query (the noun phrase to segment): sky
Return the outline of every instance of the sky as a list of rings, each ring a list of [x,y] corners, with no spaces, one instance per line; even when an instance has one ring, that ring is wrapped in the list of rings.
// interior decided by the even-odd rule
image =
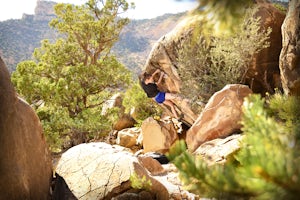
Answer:
[[[180,0],[182,1],[174,0],[127,0],[127,2],[135,2],[135,9],[128,11],[128,17],[132,19],[148,19],[157,17],[167,13],[176,13],[191,10],[197,6],[197,0]],[[0,21],[4,21],[10,19],[21,19],[23,14],[23,13],[28,14],[34,14],[34,8],[35,10],[37,0],[1,0],[0,5]],[[82,4],[86,2],[86,0],[53,0],[51,1],[62,3],[72,3],[78,5]]]

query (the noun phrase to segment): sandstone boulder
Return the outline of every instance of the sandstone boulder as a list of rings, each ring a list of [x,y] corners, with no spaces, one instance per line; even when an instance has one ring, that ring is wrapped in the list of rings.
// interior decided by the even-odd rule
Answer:
[[[279,57],[282,46],[281,25],[286,15],[280,11],[271,4],[271,3],[263,1],[256,1],[258,8],[256,16],[261,18],[261,29],[264,30],[271,26],[272,30],[269,38],[270,46],[256,54],[253,59],[249,64],[249,69],[245,77],[245,84],[249,85],[252,90],[256,93],[260,93],[264,96],[266,92],[273,93],[275,88],[281,88],[281,83],[279,67]],[[160,69],[169,75],[162,81],[161,90],[176,93],[180,93],[181,81],[180,75],[178,73],[179,66],[177,61],[180,44],[185,42],[188,38],[192,37],[193,30],[201,25],[201,18],[194,16],[188,16],[183,20],[170,32],[158,40],[154,45],[147,59],[144,70],[152,74],[156,69]],[[174,101],[176,105],[185,115],[184,120],[193,125],[197,117],[190,108],[189,105],[182,107],[179,102]],[[164,109],[168,109],[165,106]]]
[[[159,69],[167,74],[167,75],[163,80],[160,86],[161,90],[174,93],[180,93],[180,89],[181,83],[180,77],[177,71],[178,68],[177,63],[178,53],[177,51],[182,41],[186,40],[186,38],[191,37],[192,29],[189,25],[194,26],[195,24],[195,19],[192,17],[187,17],[178,23],[179,24],[170,32],[164,36],[159,39],[154,45],[147,59],[144,70],[152,74],[156,69]],[[173,101],[176,106],[177,111],[180,113],[184,113],[184,120],[189,124],[193,124],[197,117],[197,116],[192,110],[190,106],[187,101],[183,101],[175,99]],[[162,105],[166,111],[168,107]]]
[[[128,151],[123,147],[116,145],[113,146],[106,143],[84,143],[71,148],[63,154],[56,168],[56,173],[64,179],[69,189],[77,199],[122,199],[122,197],[137,197],[147,195],[139,193],[142,191],[132,192],[131,184],[129,180],[130,176],[135,172],[140,178],[144,177],[152,182],[150,191],[154,199],[167,200],[171,199],[172,194],[175,190],[180,193],[183,189],[178,186],[171,184],[166,177],[163,179],[160,172],[163,172],[162,166],[157,162],[148,158],[143,157],[141,163],[138,158]],[[157,176],[152,176],[150,172],[146,169],[151,169],[152,173],[159,175]],[[150,167],[151,163],[155,163],[155,167]]]
[[[113,129],[119,131],[124,129],[133,127],[136,123],[136,122],[132,116],[128,114],[124,114],[118,118],[117,122],[113,125]]]
[[[199,146],[195,152],[193,153],[196,155],[201,155],[207,163],[211,165],[218,164],[222,164],[226,162],[227,160],[231,159],[230,156],[240,149],[240,143],[243,138],[243,135],[239,134],[234,134],[232,135],[227,137],[223,139],[224,138],[219,138],[209,141],[206,142]]]
[[[177,168],[171,163],[161,165],[156,159],[153,159],[153,154],[148,153],[136,156],[129,152],[126,148],[115,145],[113,146],[106,143],[90,143],[83,144],[73,147],[63,154],[56,171],[58,175],[63,177],[68,189],[67,194],[69,190],[74,194],[68,194],[68,199],[112,199],[116,200],[133,199],[141,199],[180,200],[185,199],[190,200],[199,199],[199,197],[185,190],[180,180]],[[239,147],[237,142],[243,137],[240,135],[233,135],[224,139],[218,139],[204,143],[195,153],[208,158],[214,156],[209,162],[213,163],[220,163],[223,157],[225,161],[229,155],[236,151]],[[144,177],[152,182],[150,191],[146,191],[142,189],[134,189],[130,187],[129,177],[131,173],[136,173],[140,178]]]
[[[103,199],[116,193],[121,192],[131,187],[128,181],[130,176],[133,172],[134,167],[132,163],[137,160],[129,152],[123,151],[125,147],[115,146],[114,147],[105,143],[90,143],[86,144],[81,144],[71,148],[63,154],[57,165],[56,173],[63,177],[66,183],[77,199]]]
[[[2,59],[0,57],[0,139],[1,143],[0,148],[0,199],[50,199],[50,185],[52,178],[52,169],[51,156],[45,141],[42,128],[38,117],[30,106],[23,100],[17,97],[17,95],[10,81],[9,73]]]
[[[186,138],[186,142],[189,150],[193,152],[202,144],[207,141],[212,140],[218,138],[225,137],[237,131],[241,128],[240,122],[242,114],[242,110],[241,108],[245,97],[252,93],[248,86],[236,84],[232,84],[226,86],[221,90],[215,93],[209,100],[199,117],[193,125],[187,132]]]
[[[140,162],[151,174],[152,175],[158,175],[162,174],[166,172],[165,170],[159,162],[155,159],[149,156],[146,156],[142,155],[138,157],[138,158]]]
[[[142,128],[143,144],[144,152],[155,152],[164,153],[168,151],[168,150],[175,141],[179,138],[176,130],[172,121],[166,122],[154,120],[151,116],[142,123],[141,130]]]
[[[136,128],[130,128],[124,129],[118,132],[118,135],[116,140],[116,144],[117,144],[124,147],[131,148],[137,145],[139,145],[138,142],[138,138],[141,133],[141,130],[142,129],[134,127]]]

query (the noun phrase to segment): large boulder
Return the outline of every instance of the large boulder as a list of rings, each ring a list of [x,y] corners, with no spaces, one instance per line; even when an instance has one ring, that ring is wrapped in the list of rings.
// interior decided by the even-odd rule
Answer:
[[[171,31],[161,38],[154,44],[145,64],[145,70],[150,73],[156,71],[154,70],[159,69],[166,73],[168,76],[164,78],[164,83],[162,87],[164,90],[176,93],[180,92],[180,77],[177,72],[178,66],[176,65],[178,56],[177,50],[180,46],[180,44],[188,38],[192,36],[192,31],[193,29],[189,27],[197,25],[197,21],[195,21],[195,18],[190,16],[185,18],[179,22],[177,26]]]
[[[52,166],[51,157],[44,137],[42,128],[39,119],[31,107],[24,101],[18,97],[10,81],[9,74],[4,63],[0,57],[0,144],[0,199],[50,199],[50,185],[52,178]]]
[[[177,51],[181,43],[187,38],[191,37],[192,32],[192,28],[189,26],[195,26],[195,19],[192,17],[187,17],[181,20],[179,24],[170,32],[164,36],[159,39],[154,45],[147,59],[144,70],[149,73],[153,73],[157,69],[159,69],[167,74],[164,78],[160,86],[161,90],[173,93],[180,93],[181,81],[180,77],[177,71],[178,68],[177,63],[178,53]],[[184,114],[184,119],[188,124],[192,125],[198,116],[194,113],[186,99],[183,100],[178,98],[171,101],[176,105],[176,110],[180,113]],[[166,111],[170,111],[168,107],[161,104]]]
[[[137,161],[137,159],[133,157],[131,153],[124,151],[124,147],[114,146],[104,143],[90,143],[86,144],[81,144],[71,148],[63,154],[56,168],[56,173],[63,178],[70,189],[77,199],[102,199],[114,196],[115,193],[125,191],[130,187],[129,178],[132,173],[134,168],[133,163]]]
[[[264,30],[271,26],[272,30],[268,42],[270,42],[270,47],[264,49],[255,55],[249,65],[249,69],[245,75],[245,84],[249,85],[253,92],[262,94],[264,96],[266,92],[274,93],[274,88],[281,88],[281,83],[279,67],[279,57],[282,46],[281,25],[286,15],[280,11],[270,3],[265,3],[265,1],[256,1],[258,9],[256,16],[261,18],[261,29]],[[180,93],[181,79],[178,73],[178,68],[179,68],[177,59],[178,57],[178,51],[181,47],[180,45],[192,37],[193,30],[201,26],[201,18],[194,16],[188,16],[183,20],[170,32],[158,40],[154,45],[147,59],[144,70],[149,73],[153,73],[157,69],[164,71],[168,76],[164,78],[161,86],[161,90],[176,93]],[[176,105],[185,115],[184,120],[191,124],[196,120],[196,116],[187,104],[185,107],[182,107],[180,101],[173,101]]]
[[[247,86],[238,84],[232,84],[226,86],[221,90],[215,93],[209,100],[199,117],[193,125],[187,132],[186,141],[188,148],[191,152],[195,151],[200,145],[207,141],[212,140],[218,138],[225,137],[235,132],[240,130],[241,126],[240,122],[242,114],[242,105],[245,97],[252,93],[251,89]]]
[[[72,194],[78,199],[158,199],[162,200],[177,199],[181,198],[173,198],[174,195],[181,196],[180,193],[185,193],[191,195],[186,191],[184,191],[177,177],[177,184],[174,180],[173,184],[165,173],[170,170],[164,168],[157,161],[150,157],[141,156],[140,158],[135,156],[125,148],[117,145],[112,146],[106,143],[97,143],[91,143],[81,144],[71,148],[63,154],[56,168],[56,173],[63,178]],[[150,193],[132,190],[131,184],[129,179],[134,174],[151,182]],[[149,196],[147,198],[143,195]]]

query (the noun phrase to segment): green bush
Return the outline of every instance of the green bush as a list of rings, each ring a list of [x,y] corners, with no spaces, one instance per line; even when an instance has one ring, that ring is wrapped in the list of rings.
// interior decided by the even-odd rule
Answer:
[[[152,184],[150,180],[149,179],[147,180],[146,176],[140,177],[134,172],[130,177],[131,187],[135,189],[144,189],[150,191],[152,186]]]
[[[268,47],[269,43],[267,42],[271,29],[261,30],[260,25],[260,18],[254,17],[257,10],[256,8],[248,9],[248,10],[242,21],[242,24],[237,24],[236,27],[237,31],[229,35],[215,36],[208,38],[200,29],[196,29],[194,36],[188,41],[184,41],[182,47],[179,51],[178,61],[179,71],[182,81],[182,93],[190,99],[194,99],[194,102],[201,101],[205,102],[210,98],[212,94],[221,89],[227,84],[238,83],[244,83],[245,74],[254,55],[264,48]]]
[[[102,106],[100,106],[84,110],[76,116],[72,117],[69,115],[69,111],[65,108],[60,106],[47,106],[47,104],[36,108],[37,114],[41,121],[43,127],[47,142],[50,146],[50,150],[53,152],[61,152],[65,138],[69,138],[68,140],[74,136],[79,134],[87,140],[85,141],[96,140],[107,135],[112,129],[112,125],[116,120],[118,116],[119,110],[118,108],[109,109],[106,115],[101,115],[102,110]]]
[[[125,108],[125,112],[129,113],[132,109],[136,110],[133,112],[135,113],[133,116],[137,122],[137,126],[140,126],[143,121],[147,118],[151,116],[155,117],[156,116],[160,116],[162,111],[162,109],[150,98],[148,98],[146,94],[141,87],[138,82],[137,83],[132,85],[132,87],[127,90],[124,97],[123,102],[123,104]]]

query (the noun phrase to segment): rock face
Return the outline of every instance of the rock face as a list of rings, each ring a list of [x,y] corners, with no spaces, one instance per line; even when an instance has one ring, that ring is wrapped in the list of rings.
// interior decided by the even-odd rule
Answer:
[[[135,121],[133,117],[128,114],[123,114],[123,115],[119,117],[118,121],[113,125],[113,129],[118,131],[122,130],[126,128],[130,128],[134,126],[137,122]]]
[[[257,54],[249,65],[249,69],[245,77],[245,84],[249,85],[253,92],[262,94],[264,96],[266,92],[274,93],[274,88],[281,88],[281,84],[279,66],[279,57],[282,46],[281,27],[283,21],[285,17],[285,15],[269,3],[264,3],[264,1],[256,1],[259,8],[256,15],[262,19],[261,28],[265,29],[271,26],[272,30],[269,41],[271,46],[265,49],[264,49]],[[177,61],[178,54],[177,49],[180,48],[180,43],[184,42],[187,38],[191,37],[194,28],[199,26],[201,23],[197,17],[186,17],[177,27],[163,37],[154,45],[145,65],[145,71],[151,73],[158,69],[160,69],[166,73],[167,73],[168,77],[164,79],[161,88],[162,90],[176,93],[180,93],[181,81],[180,77],[177,71],[179,67]],[[189,119],[184,119],[191,124],[196,120],[195,114],[188,107],[182,107],[179,102],[174,102],[182,111],[186,116],[190,116]]]
[[[35,8],[35,13],[34,20],[41,21],[49,21],[54,18],[56,17],[55,12],[53,7],[57,4],[55,2],[49,1],[37,0],[37,4]]]
[[[230,155],[240,149],[240,143],[243,138],[243,135],[239,134],[234,134],[232,135],[227,137],[223,139],[219,138],[209,141],[206,142],[199,146],[195,152],[193,153],[196,155],[201,155],[208,164],[212,165],[217,164],[215,163],[221,164],[225,163],[229,158],[230,160]]]
[[[176,50],[179,46],[182,41],[186,37],[191,37],[191,30],[185,30],[186,23],[190,24],[189,22],[190,18],[186,18],[186,19],[176,26],[177,27],[164,36],[159,39],[154,45],[147,59],[145,66],[145,70],[150,73],[155,71],[156,69],[160,69],[166,73],[167,73],[168,77],[164,79],[165,83],[162,87],[167,91],[174,92],[180,92],[180,78],[177,72],[176,60],[178,56],[178,54]]]
[[[245,77],[246,84],[249,85],[253,92],[262,94],[264,96],[266,92],[273,93],[275,88],[281,88],[280,72],[279,67],[279,57],[282,46],[281,26],[285,17],[285,14],[271,4],[264,1],[258,1],[258,10],[256,16],[261,18],[261,29],[266,30],[269,26],[272,30],[268,42],[270,42],[270,47],[266,48],[262,50],[256,55],[254,57],[251,63],[248,71]]]
[[[134,167],[132,163],[136,160],[132,155],[125,151],[123,147],[112,147],[111,145],[104,143],[91,143],[87,144],[80,144],[70,149],[63,154],[57,166],[56,171],[59,175],[63,177],[73,194],[79,199],[103,199],[103,198],[111,195],[117,190],[122,191],[122,187],[128,189],[129,185],[128,181],[130,176],[133,172]]]
[[[181,42],[187,38],[191,36],[191,29],[186,27],[194,20],[188,17],[176,26],[176,28],[158,40],[153,47],[149,55],[145,65],[145,71],[152,73],[157,69],[159,69],[169,75],[163,79],[160,89],[163,91],[175,93],[180,93],[180,85],[181,83],[179,75],[177,72],[178,66],[176,65],[177,61],[176,60],[178,56],[177,50]],[[184,113],[184,120],[188,122],[189,124],[193,124],[197,117],[188,104],[184,101],[177,100],[172,100],[176,106],[179,113]],[[166,111],[169,108],[164,107]]]
[[[57,166],[56,172],[59,176],[63,177],[73,195],[78,199],[150,199],[170,200],[172,196],[176,194],[180,196],[180,193],[184,191],[181,187],[181,185],[176,185],[168,181],[169,179],[162,176],[166,171],[159,162],[149,157],[144,157],[139,158],[128,152],[126,148],[116,145],[113,146],[108,144],[98,142],[100,143],[95,143],[81,144],[73,147],[63,154]],[[144,177],[151,182],[150,190],[147,194],[147,198],[144,196],[146,191],[140,190],[133,192],[131,186],[129,179],[133,173],[137,174],[140,178]]]
[[[120,95],[120,93],[117,93],[114,95],[109,99],[105,102],[104,103],[101,113],[101,115],[105,115],[107,114],[109,109],[111,109],[115,107],[117,107],[121,109],[122,109],[122,99]]]
[[[52,177],[52,168],[51,157],[43,135],[43,131],[39,119],[30,106],[25,102],[19,98],[18,98],[10,81],[9,74],[2,59],[0,57],[0,139],[1,143],[0,148],[0,199],[50,199],[50,185]]]
[[[63,154],[58,164],[56,171],[56,175],[59,179],[59,185],[54,186],[60,190],[56,199],[107,199],[122,200],[126,199],[169,200],[183,200],[181,199],[192,200],[199,199],[199,197],[185,190],[180,182],[178,171],[174,165],[169,163],[164,165],[160,164],[163,159],[156,157],[161,154],[148,153],[141,155],[134,155],[125,148],[117,145],[112,145],[100,142],[94,143],[81,144],[71,148]],[[225,162],[228,156],[239,149],[239,140],[243,137],[240,135],[233,135],[223,139],[216,139],[203,144],[197,150],[195,154],[205,157],[208,162],[212,164]],[[132,189],[129,178],[134,172],[137,176],[151,182],[150,190],[148,192],[145,188],[137,189]]]
[[[140,136],[141,132],[140,128],[134,127],[136,128],[127,128],[120,131],[118,131],[117,139],[116,140],[116,144],[127,148],[131,148],[137,145],[141,145],[138,142],[139,134]]]
[[[191,152],[195,151],[200,145],[207,141],[218,138],[227,136],[239,130],[242,127],[239,123],[241,119],[242,113],[241,107],[243,103],[245,97],[252,93],[248,86],[235,84],[225,86],[221,91],[215,93],[209,100],[199,117],[193,125],[187,132],[186,141],[188,148]]]
[[[300,17],[299,19],[300,11],[300,0],[291,0],[289,3],[289,9],[286,17],[282,26],[283,42],[283,47],[280,56],[280,63],[281,77],[283,85],[284,92],[287,94],[300,96]]]
[[[162,122],[158,122],[151,117],[145,120],[141,126],[143,138],[143,144],[144,152],[155,152],[164,153],[168,151],[168,150],[175,141],[179,139],[178,135],[172,122],[166,123]]]

